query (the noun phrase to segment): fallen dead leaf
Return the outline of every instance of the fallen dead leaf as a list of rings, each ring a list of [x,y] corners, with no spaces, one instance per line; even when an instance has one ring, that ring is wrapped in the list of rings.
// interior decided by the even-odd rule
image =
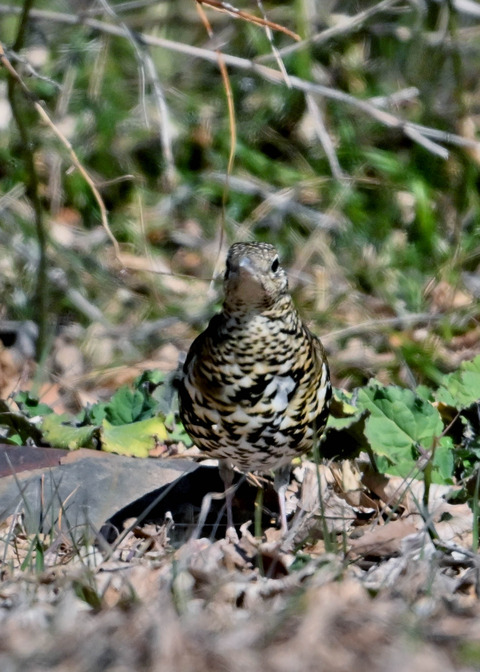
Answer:
[[[399,555],[402,550],[402,542],[405,537],[417,533],[417,527],[411,522],[400,519],[401,520],[390,521],[383,525],[378,525],[372,530],[368,530],[359,538],[350,538],[349,541],[350,548],[356,556],[370,556],[382,558]]]

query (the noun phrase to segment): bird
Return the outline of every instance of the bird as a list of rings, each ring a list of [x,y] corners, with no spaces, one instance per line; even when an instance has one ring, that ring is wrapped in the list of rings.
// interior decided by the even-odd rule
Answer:
[[[194,444],[208,456],[219,459],[219,469],[225,488],[228,529],[233,527],[232,504],[233,476],[235,467],[242,472],[274,472],[274,486],[278,496],[281,527],[284,536],[288,530],[285,497],[290,475],[292,459],[312,449],[326,425],[332,391],[328,362],[322,343],[304,324],[289,293],[287,273],[280,264],[278,252],[272,244],[261,242],[236,242],[228,249],[224,279],[224,299],[221,312],[213,316],[205,330],[192,342],[186,357],[178,386],[180,419]]]

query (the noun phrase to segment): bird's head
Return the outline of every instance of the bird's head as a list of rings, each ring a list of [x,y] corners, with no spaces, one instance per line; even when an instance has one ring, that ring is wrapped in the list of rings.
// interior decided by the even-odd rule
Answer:
[[[228,251],[224,280],[225,298],[224,305],[226,310],[230,312],[260,312],[273,308],[278,301],[288,293],[288,282],[286,272],[280,265],[277,251],[274,246],[266,243],[247,243],[234,243]]]

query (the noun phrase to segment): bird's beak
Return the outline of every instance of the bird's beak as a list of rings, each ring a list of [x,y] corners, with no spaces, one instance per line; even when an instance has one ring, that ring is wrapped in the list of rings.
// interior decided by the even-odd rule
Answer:
[[[246,256],[240,260],[238,267],[239,267],[240,276],[241,275],[245,275],[246,272],[249,276],[254,274],[254,266],[250,258]]]

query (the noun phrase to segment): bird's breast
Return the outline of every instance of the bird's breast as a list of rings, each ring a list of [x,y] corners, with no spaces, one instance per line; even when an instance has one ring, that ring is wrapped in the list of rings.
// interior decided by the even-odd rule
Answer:
[[[292,335],[292,323],[286,324],[259,315],[247,322],[227,321],[220,325],[216,332],[209,331],[203,347],[191,362],[186,373],[181,396],[182,418],[187,429],[198,446],[213,456],[228,459],[241,468],[266,470],[287,462],[295,455],[300,454],[312,446],[315,422],[325,402],[325,390],[319,393],[319,388],[326,385],[328,378],[328,368],[317,361],[312,340],[300,323]]]

